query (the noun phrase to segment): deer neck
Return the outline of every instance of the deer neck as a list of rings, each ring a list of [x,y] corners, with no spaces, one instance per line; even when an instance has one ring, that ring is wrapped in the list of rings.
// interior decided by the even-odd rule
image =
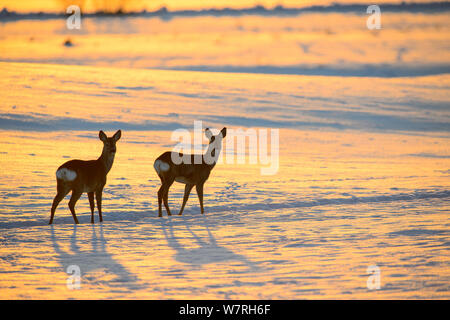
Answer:
[[[104,167],[106,172],[105,171],[106,175],[111,169],[114,161],[115,153],[111,153],[105,150],[105,148],[104,148],[101,155],[98,160],[99,161],[103,164]]]

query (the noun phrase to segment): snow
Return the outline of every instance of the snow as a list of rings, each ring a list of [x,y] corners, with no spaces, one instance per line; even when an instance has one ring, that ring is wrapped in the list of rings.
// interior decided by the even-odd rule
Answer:
[[[90,18],[81,34],[72,37],[74,47],[63,47],[67,34],[58,30],[59,20],[7,22],[1,25],[0,83],[0,299],[385,299],[450,298],[449,219],[450,131],[448,53],[442,47],[448,34],[447,14],[385,14],[386,30],[363,41],[368,32],[357,15],[331,13],[343,28],[323,24],[329,17],[314,13],[301,17],[187,17],[164,21],[140,17],[115,20],[113,32],[101,32],[106,20]],[[270,164],[232,161],[239,152],[228,152],[229,134],[223,139],[222,161],[215,166],[204,188],[205,215],[201,214],[194,188],[182,216],[158,217],[157,191],[161,183],[152,165],[157,157],[180,143],[172,139],[172,131],[183,128],[192,133],[195,121],[202,121],[203,129],[279,130],[279,167],[273,176],[260,174]],[[103,146],[97,135],[100,129],[110,136],[119,129],[123,131],[103,195],[103,223],[90,223],[89,201],[84,194],[75,205],[80,224],[75,226],[65,198],[57,208],[53,226],[48,225],[51,204],[56,192],[56,168],[70,159],[92,160],[98,158]],[[169,191],[169,205],[175,215],[181,206],[185,186],[176,182]],[[367,288],[368,267],[379,266],[381,274],[380,290]],[[81,273],[79,290],[66,286],[73,266],[78,266]],[[401,21],[418,32],[403,31]],[[205,22],[217,21],[203,34]],[[375,43],[384,54],[369,51]],[[302,55],[291,54],[293,45]],[[306,69],[296,68],[303,59]],[[202,135],[204,150],[209,141]],[[253,49],[248,40],[256,37]],[[36,22],[42,27],[37,36]],[[31,50],[23,50],[24,42]]]

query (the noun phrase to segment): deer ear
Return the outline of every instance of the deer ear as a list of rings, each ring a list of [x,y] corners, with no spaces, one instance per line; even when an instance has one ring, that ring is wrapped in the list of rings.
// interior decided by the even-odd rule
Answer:
[[[101,130],[99,132],[99,139],[104,142],[106,142],[107,138],[106,134]]]
[[[227,133],[227,128],[225,127],[221,130],[222,138],[225,138]]]
[[[114,134],[113,138],[116,142],[117,141],[121,138],[121,130],[119,130]]]
[[[209,141],[213,135],[213,134],[209,128],[206,128],[205,130],[205,134],[208,139]]]

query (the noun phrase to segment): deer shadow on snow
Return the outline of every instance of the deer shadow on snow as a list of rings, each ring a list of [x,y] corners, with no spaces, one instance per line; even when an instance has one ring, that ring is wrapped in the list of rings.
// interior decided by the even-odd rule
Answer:
[[[57,255],[57,260],[69,277],[72,273],[68,267],[73,266],[79,267],[81,274],[81,289],[85,280],[92,284],[105,285],[111,288],[123,288],[131,290],[138,289],[138,278],[127,270],[122,264],[115,260],[107,250],[106,246],[107,242],[104,237],[103,226],[99,225],[99,236],[97,236],[96,227],[92,224],[91,239],[77,239],[77,226],[74,225],[70,243],[70,251],[63,250],[60,246],[53,226],[51,226],[51,239],[54,250]],[[91,243],[91,250],[80,249],[79,243]],[[102,272],[102,276],[91,274],[96,271]],[[116,276],[110,280],[110,275]],[[108,279],[102,279],[104,275]]]
[[[186,229],[192,236],[192,238],[188,238],[181,236],[182,232],[178,237],[176,234],[173,222],[170,219],[161,223],[162,229],[168,245],[170,247],[176,251],[174,258],[177,261],[181,263],[187,264],[194,268],[200,268],[202,265],[235,261],[247,268],[243,271],[239,271],[230,269],[234,273],[242,273],[259,271],[261,269],[258,264],[250,260],[242,254],[238,254],[217,243],[216,239],[211,232],[206,222],[203,223],[207,233],[207,237],[202,237],[195,233],[188,224],[183,224]],[[192,239],[197,246],[192,249]],[[182,245],[188,241],[190,241],[188,246]]]

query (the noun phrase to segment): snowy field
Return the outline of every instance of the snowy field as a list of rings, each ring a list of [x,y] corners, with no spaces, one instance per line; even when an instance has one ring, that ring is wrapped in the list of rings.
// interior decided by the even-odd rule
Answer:
[[[60,29],[63,20],[22,20],[0,23],[0,299],[450,299],[450,291],[450,94],[448,35],[448,13],[428,15],[409,13],[387,16],[393,27],[373,34],[366,30],[364,16],[332,14],[345,27],[323,26],[329,16],[305,15],[305,20],[294,17],[250,16],[178,18],[172,19],[89,19],[79,35]],[[201,216],[197,195],[192,192],[183,215],[158,218],[157,191],[161,183],[153,168],[153,160],[179,143],[171,139],[173,131],[182,127],[193,132],[195,121],[203,121],[203,128],[279,130],[279,166],[274,175],[261,175],[267,164],[227,163],[236,154],[223,152],[224,161],[216,166],[205,186],[205,215]],[[89,202],[85,194],[75,206],[80,224],[75,226],[67,206],[69,196],[58,206],[53,226],[47,225],[56,188],[55,170],[68,159],[97,159],[103,147],[97,133],[102,129],[110,136],[120,128],[123,136],[117,143],[117,153],[103,196],[103,223],[90,224]],[[184,186],[175,182],[169,193],[170,208],[177,214],[182,202]],[[81,272],[80,289],[69,290],[67,267],[77,265]],[[380,289],[371,290],[367,285],[371,265],[380,269]],[[204,33],[199,32],[211,18],[218,22]],[[415,28],[415,33],[395,22],[401,20]],[[74,43],[73,48],[61,45],[68,36]],[[371,51],[375,43],[384,54]],[[256,38],[252,47],[247,41]]]
[[[1,63],[1,90],[4,109],[1,119],[2,129],[0,144],[2,176],[1,187],[1,298],[267,298],[449,298],[449,181],[448,116],[446,90],[449,76],[435,76],[418,79],[357,79],[362,91],[344,89],[355,79],[349,78],[196,73],[185,71],[161,71],[109,69],[103,68]],[[205,196],[206,215],[201,216],[197,198],[193,192],[183,216],[157,218],[157,191],[160,182],[153,169],[153,161],[161,152],[174,147],[170,131],[162,131],[157,125],[167,113],[162,104],[177,112],[170,121],[191,129],[192,117],[203,120],[214,129],[219,123],[236,127],[269,121],[280,123],[280,165],[277,175],[262,176],[259,165],[218,164],[206,185]],[[96,129],[100,127],[112,133],[113,127],[123,129],[123,135],[104,195],[104,224],[90,225],[87,196],[83,196],[77,206],[80,225],[75,227],[64,200],[58,209],[53,227],[47,225],[51,201],[55,193],[54,172],[59,165],[71,158],[94,159],[100,154],[101,146]],[[366,268],[375,264],[381,268],[382,290],[368,291]],[[68,290],[66,267],[79,264],[82,274],[81,290]],[[424,101],[430,100],[430,110],[424,112],[410,101],[411,94],[420,89]],[[176,184],[169,197],[171,207],[176,211],[181,205],[183,186]],[[314,117],[315,130],[298,124],[305,116]],[[405,96],[389,103],[389,89],[404,92]],[[317,100],[316,92],[323,92],[329,87],[329,101]],[[370,112],[351,102],[364,100],[372,108]],[[334,111],[311,112],[332,103]],[[258,121],[251,117],[257,107]],[[236,114],[243,111],[250,117],[240,117]],[[339,102],[332,94],[339,91]],[[397,114],[411,115],[401,119]]]

